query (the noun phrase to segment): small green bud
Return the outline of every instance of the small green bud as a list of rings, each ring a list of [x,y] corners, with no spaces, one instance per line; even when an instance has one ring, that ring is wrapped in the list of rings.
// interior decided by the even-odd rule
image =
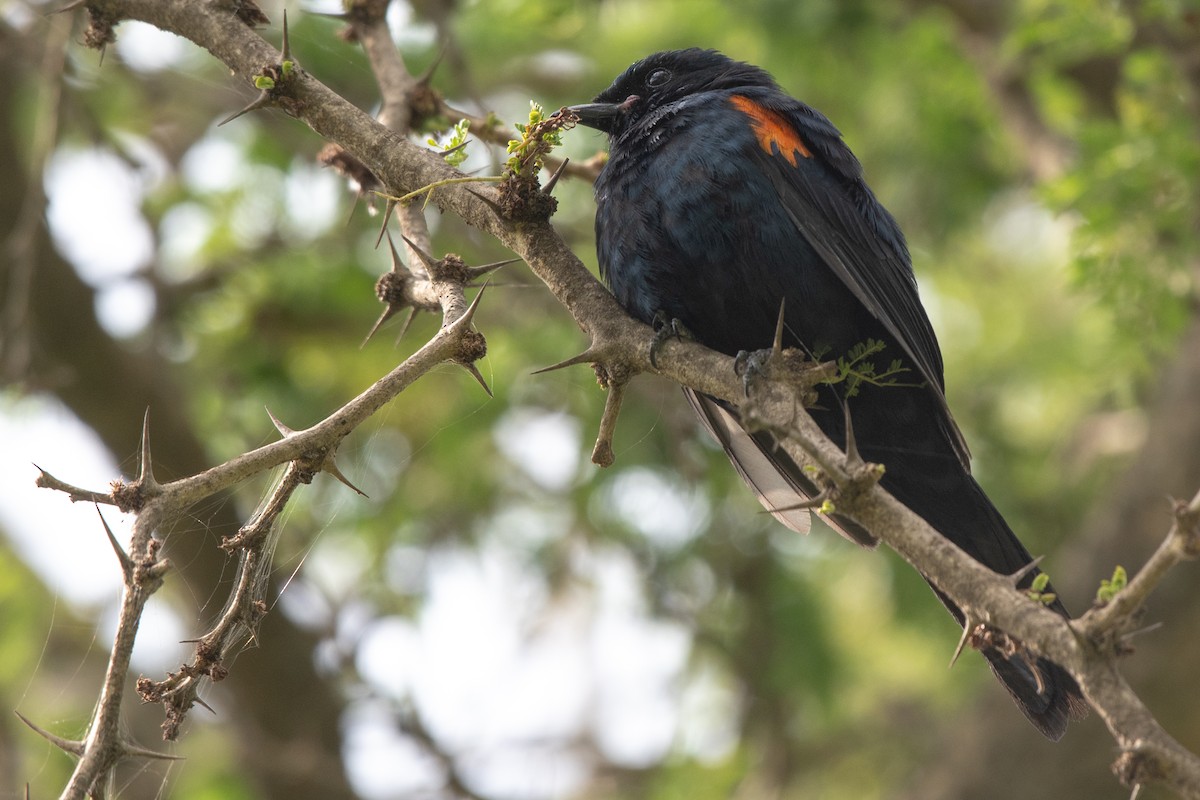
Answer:
[[[1111,601],[1127,584],[1127,573],[1123,566],[1117,565],[1110,579],[1102,579],[1100,587],[1097,592],[1096,599],[1098,603],[1105,604]]]

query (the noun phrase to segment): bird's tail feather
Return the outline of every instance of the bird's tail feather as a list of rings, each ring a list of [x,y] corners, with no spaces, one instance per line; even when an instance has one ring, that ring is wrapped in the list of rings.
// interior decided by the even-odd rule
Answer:
[[[885,476],[884,487],[979,562],[1002,574],[1012,574],[1032,560],[1029,554],[972,477],[952,458],[929,464],[912,465],[898,464]],[[735,408],[685,387],[684,393],[705,427],[725,451],[738,472],[767,510],[786,526],[801,533],[808,531],[809,511],[795,506],[816,496],[819,490],[786,454],[777,448],[769,434],[745,432]],[[1045,659],[1019,652],[1009,653],[984,643],[980,652],[1028,720],[1051,741],[1062,737],[1070,719],[1085,716],[1087,708],[1076,682],[1064,669]],[[847,539],[868,547],[876,545],[878,539],[849,519],[834,514],[826,520]],[[934,591],[962,626],[965,615],[931,582]],[[1057,598],[1049,607],[1066,617],[1070,614]],[[1026,587],[1039,572],[1033,568],[1021,583]]]
[[[811,519],[810,510],[802,505],[819,496],[819,489],[785,453],[777,447],[768,433],[750,434],[745,431],[736,412],[724,403],[685,387],[684,394],[709,434],[721,445],[738,473],[755,494],[765,509],[784,525],[799,533],[808,533]],[[872,548],[878,544],[878,540],[853,521],[836,515],[821,516],[837,531],[847,539],[865,547]]]
[[[1066,670],[1049,660],[1020,651],[1010,652],[999,647],[983,644],[980,651],[993,673],[1002,684],[1026,718],[1049,740],[1058,741],[1064,735],[1069,721],[1086,716],[1088,708],[1074,679]],[[935,593],[962,626],[964,620],[961,611],[933,583],[929,582]],[[1067,616],[1065,609],[1054,609]]]

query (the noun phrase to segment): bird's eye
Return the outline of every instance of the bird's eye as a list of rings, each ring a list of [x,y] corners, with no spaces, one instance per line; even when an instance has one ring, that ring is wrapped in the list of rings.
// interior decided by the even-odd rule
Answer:
[[[671,74],[668,70],[662,69],[657,69],[650,74],[646,81],[647,86],[654,88],[660,87],[666,84],[671,79]]]

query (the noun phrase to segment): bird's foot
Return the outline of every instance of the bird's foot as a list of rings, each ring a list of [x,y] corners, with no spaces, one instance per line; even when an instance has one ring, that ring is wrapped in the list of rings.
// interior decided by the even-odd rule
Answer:
[[[749,397],[751,385],[760,377],[768,377],[768,368],[774,353],[772,348],[752,351],[740,350],[735,357],[734,368],[735,373],[742,378],[744,396]]]
[[[803,351],[796,349],[767,348],[760,350],[738,352],[734,364],[735,373],[742,378],[744,396],[748,398],[753,385],[760,380],[780,381],[790,384],[801,391],[804,406],[811,406],[816,400],[814,387],[836,374],[836,365],[811,361]]]
[[[666,311],[660,310],[654,316],[652,324],[655,334],[650,346],[649,359],[652,367],[657,368],[657,354],[664,344],[671,339],[694,341],[695,338],[679,319],[671,317]]]

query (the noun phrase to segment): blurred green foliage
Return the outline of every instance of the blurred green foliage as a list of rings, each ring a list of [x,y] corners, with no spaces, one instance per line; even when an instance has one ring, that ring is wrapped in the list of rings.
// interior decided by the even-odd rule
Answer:
[[[526,118],[531,97],[549,109],[589,99],[630,62],[656,49],[707,45],[770,69],[784,88],[830,115],[864,163],[868,178],[908,234],[923,293],[944,347],[950,401],[970,441],[981,481],[1033,552],[1054,552],[1138,441],[1134,435],[1105,448],[1089,446],[1105,419],[1138,420],[1145,385],[1196,306],[1200,99],[1169,38],[1197,35],[1183,4],[1031,0],[1003,5],[992,50],[977,56],[963,23],[939,2],[642,0],[507,0],[447,5],[457,54],[437,71],[433,86],[466,109],[475,97],[509,124]],[[369,615],[418,619],[426,603],[430,554],[504,552],[544,591],[546,614],[570,594],[597,590],[579,558],[618,552],[635,566],[645,615],[681,626],[690,637],[686,667],[675,688],[708,673],[734,697],[731,746],[705,759],[674,745],[652,763],[622,770],[597,755],[591,797],[885,797],[935,754],[926,730],[960,712],[975,690],[995,692],[977,658],[945,670],[958,633],[916,573],[889,555],[859,552],[823,528],[800,540],[763,515],[716,449],[701,439],[674,388],[643,377],[631,389],[616,440],[617,465],[605,473],[586,462],[605,397],[586,368],[531,376],[585,346],[575,325],[522,265],[502,270],[476,318],[490,351],[479,367],[496,393],[490,401],[463,371],[447,365],[422,380],[344,444],[340,465],[371,497],[360,501],[323,477],[297,500],[287,520],[279,571],[340,553],[353,573],[338,595],[302,569],[297,578],[336,608],[360,601]],[[218,131],[213,126],[244,94],[215,62],[193,48],[168,71],[137,72],[111,51],[103,63],[72,46],[61,145],[109,148],[139,163],[138,147],[152,147],[168,166],[148,187],[141,209],[164,249],[155,266],[157,317],[129,346],[158,349],[170,359],[214,462],[269,439],[264,405],[295,429],[311,424],[363,389],[433,334],[438,321],[421,316],[397,345],[395,323],[358,348],[378,309],[371,281],[388,267],[386,251],[371,249],[379,223],[349,189],[320,225],[303,224],[306,194],[286,187],[309,174],[320,140],[282,114],[254,114]],[[39,687],[57,674],[37,652],[62,632],[45,617],[46,591],[13,559],[0,560],[0,694],[27,710],[36,697],[20,695],[37,665]],[[360,52],[337,38],[335,22],[293,13],[292,47],[301,66],[363,107],[375,104],[374,83]],[[561,480],[545,481],[502,438],[503,426],[551,417],[573,420],[575,457]],[[674,539],[648,530],[618,502],[622,477],[658,480],[672,498],[694,498],[697,524]],[[1037,175],[995,89],[996,74],[1026,82],[1035,118],[1068,154],[1056,175]],[[254,796],[215,746],[192,758],[175,785],[180,797]],[[593,266],[590,187],[566,182],[555,225]],[[478,264],[507,257],[495,242],[430,210],[436,246]],[[414,73],[432,62],[440,45],[419,12],[401,47]],[[235,166],[218,186],[194,178],[206,170],[204,147],[215,142],[232,154]],[[564,154],[583,160],[605,145],[601,138],[581,129],[565,134]],[[58,756],[46,756],[36,781],[52,787],[66,774]],[[474,142],[466,169],[489,171],[483,145]],[[350,697],[364,691],[361,677],[334,669]],[[7,112],[21,126],[30,112],[25,105]],[[51,714],[85,714],[86,701]]]

